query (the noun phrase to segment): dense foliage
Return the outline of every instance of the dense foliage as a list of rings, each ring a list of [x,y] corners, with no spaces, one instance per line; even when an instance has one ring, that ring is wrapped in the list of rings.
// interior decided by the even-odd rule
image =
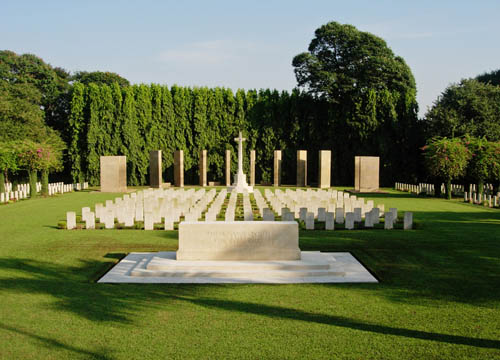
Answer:
[[[94,83],[99,84],[106,84],[111,86],[115,83],[122,87],[130,85],[130,82],[126,79],[117,74],[112,72],[107,72],[95,71],[93,72],[79,71],[71,76],[71,80],[86,84]]]
[[[354,155],[381,155],[386,183],[391,183],[391,171],[401,172],[401,166],[405,166],[405,173],[412,175],[411,169],[415,167],[414,158],[402,158],[401,144],[410,137],[411,131],[398,122],[394,98],[389,94],[378,103],[373,104],[376,116],[389,116],[390,121],[377,125],[362,138],[354,136],[332,109],[331,103],[296,90],[291,93],[267,90],[233,91],[225,88],[191,88],[175,86],[137,85],[121,88],[116,84],[111,87],[105,85],[74,83],[66,137],[70,139],[68,155],[73,182],[85,178],[92,184],[99,184],[99,156],[104,155],[127,155],[129,184],[147,184],[149,165],[149,151],[159,149],[163,151],[163,167],[166,171],[164,177],[167,182],[172,180],[173,152],[178,149],[184,150],[185,158],[186,182],[196,183],[199,151],[204,149],[208,150],[209,179],[222,181],[224,172],[224,153],[226,149],[232,150],[233,166],[235,170],[237,160],[236,145],[233,139],[241,129],[249,141],[245,143],[246,151],[256,148],[257,181],[271,181],[273,149],[282,149],[284,154],[283,169],[284,183],[295,183],[296,151],[300,149],[309,150],[310,178],[315,182],[317,171],[317,151],[324,149],[333,149],[333,181],[338,184],[352,183]],[[245,160],[248,169],[248,155]]]
[[[357,155],[379,155],[382,161],[384,181],[405,175],[409,180],[417,174],[418,147],[422,145],[421,132],[417,119],[416,84],[410,69],[401,57],[395,56],[384,40],[372,34],[358,30],[353,26],[331,22],[318,28],[309,46],[308,51],[295,56],[292,63],[299,86],[303,87],[311,94],[329,103],[328,113],[318,134],[320,142],[327,143],[332,150],[345,153],[345,159]],[[335,139],[334,144],[328,139]]]
[[[458,138],[432,138],[424,148],[425,152],[425,157],[427,166],[431,175],[445,180],[447,188],[446,192],[449,199],[451,198],[451,181],[464,175],[467,167],[468,162],[471,156],[471,153],[462,139]]]
[[[490,83],[486,83],[473,79],[463,80],[458,84],[454,84],[448,87],[437,100],[434,105],[428,112],[425,119],[428,136],[436,136],[457,137],[467,135],[475,137],[484,137],[490,141],[500,141],[500,87]]]

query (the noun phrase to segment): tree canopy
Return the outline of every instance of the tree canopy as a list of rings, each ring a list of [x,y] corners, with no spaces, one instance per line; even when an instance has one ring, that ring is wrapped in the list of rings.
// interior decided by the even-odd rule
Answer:
[[[299,86],[305,86],[315,95],[323,97],[332,102],[343,102],[347,97],[366,93],[370,90],[384,90],[404,92],[410,89],[415,89],[415,80],[409,68],[401,57],[395,56],[384,40],[370,33],[357,30],[354,26],[335,22],[331,22],[322,26],[315,31],[315,36],[310,43],[308,51],[295,56],[292,63]]]
[[[490,141],[500,141],[500,86],[493,85],[489,83],[485,83],[474,79],[466,79],[457,84],[453,84],[447,87],[428,112],[425,117],[427,137],[440,136],[454,137],[467,135],[480,138],[483,137]]]
[[[91,72],[83,71],[79,71],[71,76],[71,80],[80,82],[87,85],[91,83],[101,84],[105,84],[109,86],[116,82],[121,87],[128,86],[131,84],[128,80],[113,72],[105,72],[97,71]]]

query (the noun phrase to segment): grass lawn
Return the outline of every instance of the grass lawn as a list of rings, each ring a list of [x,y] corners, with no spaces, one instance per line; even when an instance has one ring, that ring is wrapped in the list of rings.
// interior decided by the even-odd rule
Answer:
[[[380,284],[230,285],[199,285],[95,284],[96,280],[126,253],[134,251],[176,251],[178,232],[126,230],[67,231],[56,229],[58,220],[65,219],[65,212],[114,198],[113,194],[79,192],[46,199],[36,199],[0,206],[0,359],[225,359],[229,358],[252,359],[500,359],[500,211],[454,201],[418,197],[396,192],[371,196],[377,203],[403,211],[412,211],[420,229],[411,231],[355,230],[300,232],[301,250],[350,251],[378,277]]]

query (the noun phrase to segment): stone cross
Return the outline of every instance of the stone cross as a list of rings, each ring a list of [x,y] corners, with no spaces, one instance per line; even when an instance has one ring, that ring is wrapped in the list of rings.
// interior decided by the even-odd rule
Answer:
[[[234,139],[238,144],[238,174],[239,172],[243,173],[243,141],[247,141],[245,140],[247,139],[242,137],[242,133],[240,130],[239,135],[239,137]]]

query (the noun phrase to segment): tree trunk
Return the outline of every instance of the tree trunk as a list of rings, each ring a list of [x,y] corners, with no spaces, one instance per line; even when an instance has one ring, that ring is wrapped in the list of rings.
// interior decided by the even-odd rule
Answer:
[[[478,179],[478,193],[483,194],[484,192],[484,180],[482,179]]]
[[[437,180],[435,180],[434,183],[435,197],[440,198],[441,196],[441,181]]]
[[[451,179],[447,179],[446,182],[446,196],[448,200],[451,200],[452,196],[451,189]]]
[[[30,169],[28,172],[29,176],[30,190],[30,197],[33,198],[37,196],[36,186],[37,180],[37,171],[35,170]]]
[[[3,171],[4,170],[0,171],[0,193],[5,193],[5,176]]]
[[[48,192],[49,172],[47,169],[45,169],[41,171],[41,186],[42,184],[41,190],[41,194],[44,196],[48,196]]]

